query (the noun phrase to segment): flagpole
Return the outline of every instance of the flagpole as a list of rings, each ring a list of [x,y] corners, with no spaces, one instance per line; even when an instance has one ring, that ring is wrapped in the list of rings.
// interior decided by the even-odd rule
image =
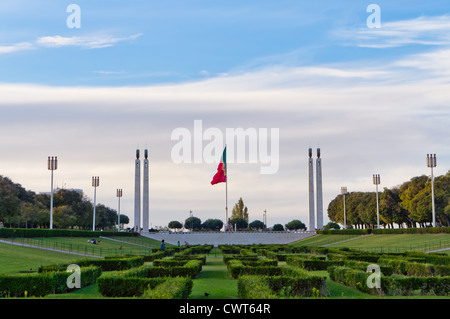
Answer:
[[[226,158],[225,159],[225,171],[226,181],[225,179],[226,185],[226,208],[225,206],[226,214],[226,219],[225,224],[228,225],[228,194],[227,190],[228,182],[227,162]],[[225,152],[226,152],[226,148],[227,146],[225,143]],[[226,157],[226,153],[225,154]]]

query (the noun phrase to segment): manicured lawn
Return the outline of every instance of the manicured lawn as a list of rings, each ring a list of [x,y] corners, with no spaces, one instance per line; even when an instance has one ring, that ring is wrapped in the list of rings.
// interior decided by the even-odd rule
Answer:
[[[44,265],[75,260],[80,258],[80,256],[64,253],[42,250],[44,249],[38,249],[18,246],[0,243],[0,273],[9,273],[23,271],[37,271],[40,265]]]
[[[142,238],[140,239],[128,237],[118,237],[115,239],[122,240],[121,242],[103,238],[95,237],[97,244],[92,244],[90,241],[91,238],[85,237],[47,237],[43,238],[15,238],[14,241],[20,243],[66,251],[88,254],[99,256],[123,254],[148,254],[152,248],[159,248],[160,243],[154,240],[147,238]]]
[[[354,248],[376,252],[393,252],[416,251],[428,251],[445,247],[450,247],[450,234],[384,234],[376,235],[363,236],[359,235],[319,235],[296,242],[296,243],[291,244],[297,246],[321,246],[326,245],[331,248],[333,247],[340,248],[345,247]],[[450,249],[442,252],[445,253],[450,254]]]
[[[193,288],[190,297],[192,299],[233,299],[237,298],[237,280],[232,279],[221,256],[215,257],[208,255],[206,265],[203,266],[202,271],[198,277],[199,278],[193,280]],[[205,296],[205,292],[209,294],[209,296]]]

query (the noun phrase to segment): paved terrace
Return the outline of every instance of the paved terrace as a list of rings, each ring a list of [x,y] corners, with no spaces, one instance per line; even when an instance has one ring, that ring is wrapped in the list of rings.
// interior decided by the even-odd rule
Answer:
[[[225,232],[185,232],[147,233],[143,233],[140,235],[160,241],[164,239],[166,243],[177,245],[178,240],[182,246],[186,242],[192,245],[200,245],[207,244],[216,246],[224,244],[240,244],[244,245],[259,244],[288,244],[316,235],[316,232],[304,231],[306,232]]]

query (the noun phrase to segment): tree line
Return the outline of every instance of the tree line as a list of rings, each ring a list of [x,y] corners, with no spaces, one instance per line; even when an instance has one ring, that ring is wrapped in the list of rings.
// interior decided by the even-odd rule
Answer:
[[[431,178],[425,175],[414,177],[400,185],[390,188],[385,188],[379,194],[379,207],[380,227],[393,228],[396,224],[399,228],[424,227],[428,227],[432,225],[432,201]],[[377,225],[376,198],[376,192],[352,192],[345,195],[346,220],[347,228],[373,228]],[[450,171],[445,175],[435,177],[434,182],[435,213],[436,219],[436,226],[450,226]],[[328,216],[330,221],[344,225],[344,200],[343,195],[339,195],[331,201],[328,207]]]
[[[233,229],[240,230],[264,230],[269,228],[263,221],[255,220],[249,223],[249,216],[248,209],[244,204],[244,203],[241,197],[233,208],[230,220]],[[190,217],[185,220],[184,224],[178,221],[173,221],[169,222],[168,227],[170,229],[176,229],[178,230],[183,228],[196,231],[202,230],[207,231],[220,231],[224,225],[223,221],[216,219],[207,219],[204,223],[197,217]],[[293,220],[285,225],[275,224],[272,228],[273,231],[295,230],[306,230],[306,225],[299,220]]]
[[[49,228],[50,224],[50,194],[37,194],[24,188],[19,184],[14,183],[7,177],[0,176],[0,222],[6,227],[29,228]],[[65,228],[92,229],[93,215],[93,205],[82,193],[71,190],[62,189],[54,193],[53,202],[53,224],[54,228]],[[96,207],[96,229],[109,229],[117,226],[117,211],[99,203]],[[121,214],[120,219],[121,224],[127,224],[129,221],[127,216]]]

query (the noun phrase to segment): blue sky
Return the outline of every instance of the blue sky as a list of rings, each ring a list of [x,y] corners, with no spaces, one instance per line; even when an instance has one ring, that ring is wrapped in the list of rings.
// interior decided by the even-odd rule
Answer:
[[[216,169],[214,164],[174,164],[170,156],[172,146],[171,132],[178,127],[193,128],[194,120],[202,120],[205,128],[280,128],[280,171],[272,175],[259,175],[259,165],[230,165],[233,178],[229,186],[230,205],[242,197],[249,207],[250,219],[262,219],[262,211],[267,208],[269,224],[299,219],[307,224],[307,148],[321,147],[324,171],[324,208],[337,195],[344,183],[351,191],[373,191],[372,174],[380,173],[383,187],[392,187],[420,174],[429,174],[425,164],[426,153],[438,153],[437,174],[445,174],[450,166],[449,133],[450,110],[450,4],[446,1],[250,1],[59,1],[3,0],[0,4],[0,87],[1,135],[0,173],[36,192],[49,191],[49,175],[45,167],[47,156],[58,155],[61,162],[55,178],[57,185],[83,189],[91,197],[90,178],[95,175],[101,178],[98,201],[116,207],[115,188],[124,188],[123,211],[133,218],[133,166],[135,149],[149,147],[151,159],[151,222],[153,226],[187,218],[191,209],[203,220],[223,217],[223,184],[212,188],[209,182]],[[382,28],[368,29],[366,7],[373,3],[380,6]],[[81,28],[68,28],[66,7],[73,3],[81,8]]]
[[[193,1],[3,1],[0,12],[0,46],[17,46],[17,51],[2,54],[0,62],[1,73],[0,82],[35,83],[54,85],[78,85],[101,86],[144,85],[168,82],[190,81],[233,71],[244,71],[273,64],[304,65],[368,59],[388,59],[408,52],[425,50],[422,46],[409,45],[386,50],[371,50],[355,46],[354,40],[340,36],[340,32],[366,29],[367,7],[372,2],[362,1],[347,1],[343,4],[332,1]],[[378,1],[382,14],[382,22],[413,19],[422,16],[431,17],[445,15],[449,5],[444,1],[433,1],[425,3],[416,1]],[[70,14],[65,11],[70,3],[79,4],[81,11],[81,28],[67,28],[66,20]],[[55,38],[79,39],[78,44],[68,45]],[[379,30],[370,30],[373,34]]]

